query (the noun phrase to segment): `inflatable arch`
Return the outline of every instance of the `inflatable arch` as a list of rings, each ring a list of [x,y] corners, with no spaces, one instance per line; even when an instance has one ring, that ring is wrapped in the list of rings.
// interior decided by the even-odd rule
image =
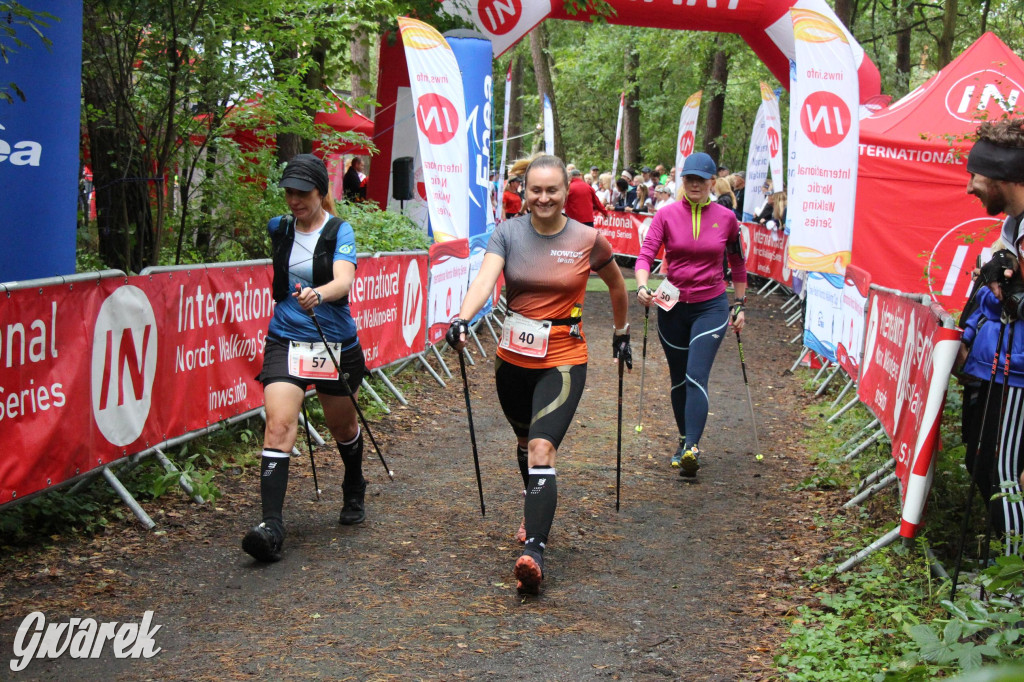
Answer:
[[[611,24],[672,29],[737,33],[742,37],[782,84],[789,89],[789,61],[794,58],[793,28],[789,10],[795,8],[812,10],[831,18],[837,25],[843,26],[825,0],[606,0],[616,13],[606,19]],[[563,0],[444,0],[445,10],[470,20],[492,42],[496,56],[505,52],[543,20],[549,18],[589,21],[593,13],[583,12],[573,15],[565,11]],[[858,68],[861,103],[880,93],[880,76],[877,68],[866,55],[863,49],[844,28],[851,45]]]

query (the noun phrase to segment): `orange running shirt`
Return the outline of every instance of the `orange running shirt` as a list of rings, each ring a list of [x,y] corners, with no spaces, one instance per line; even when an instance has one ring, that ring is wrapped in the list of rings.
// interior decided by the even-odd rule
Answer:
[[[613,257],[612,249],[607,240],[594,229],[569,218],[560,233],[548,236],[538,234],[532,227],[530,216],[526,215],[498,224],[492,235],[486,251],[503,257],[507,304],[510,310],[535,320],[568,318],[576,304],[582,309],[590,271],[605,267]],[[537,368],[584,364],[588,360],[586,339],[571,337],[569,325],[551,326],[547,355],[541,358],[528,357],[502,348],[497,349],[498,358],[522,367]]]

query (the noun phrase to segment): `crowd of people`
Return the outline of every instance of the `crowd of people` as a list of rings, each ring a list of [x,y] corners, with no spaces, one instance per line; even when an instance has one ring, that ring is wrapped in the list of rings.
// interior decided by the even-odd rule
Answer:
[[[566,166],[570,175],[572,195],[566,213],[577,220],[591,212],[606,215],[609,210],[645,215],[652,215],[683,198],[683,189],[677,180],[677,169],[658,164],[653,168],[645,165],[638,170],[631,167],[624,168],[617,178],[595,165],[585,174],[571,163]],[[746,179],[744,171],[733,172],[723,166],[717,166],[709,194],[711,200],[724,206],[733,212],[737,220],[742,220]],[[522,168],[513,167],[504,187],[500,189],[502,215],[507,219],[521,215],[528,210],[524,202],[524,188],[522,182]],[[765,197],[758,207],[756,217],[763,225],[772,220],[772,226],[784,224],[784,203],[781,216],[773,216],[773,202],[769,201],[772,195],[769,181],[763,189]],[[593,193],[584,193],[583,185],[589,186]],[[589,224],[594,221],[591,217],[580,221]],[[495,187],[495,197],[500,188]]]

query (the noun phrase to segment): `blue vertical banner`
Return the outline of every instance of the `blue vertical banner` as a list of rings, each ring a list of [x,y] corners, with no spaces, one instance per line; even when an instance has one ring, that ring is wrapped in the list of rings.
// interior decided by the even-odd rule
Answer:
[[[22,5],[35,12],[46,12],[56,18],[41,18],[41,31],[52,44],[48,48],[30,27],[16,23],[11,25],[24,45],[16,45],[8,52],[9,62],[0,69],[0,83],[14,99],[13,103],[0,102],[0,242],[0,282],[75,273],[81,83],[82,0],[21,0]],[[24,94],[25,100],[9,88],[12,81]]]
[[[462,76],[467,126],[469,161],[469,210],[470,282],[474,278],[481,265],[486,247],[495,226],[490,183],[493,118],[493,73],[492,66],[493,54],[491,42],[473,30],[455,30],[444,34],[453,51]],[[477,317],[490,311],[491,305],[488,301]]]

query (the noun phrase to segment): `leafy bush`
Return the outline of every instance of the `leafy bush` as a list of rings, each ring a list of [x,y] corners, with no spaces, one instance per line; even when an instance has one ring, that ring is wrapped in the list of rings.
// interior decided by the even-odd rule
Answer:
[[[373,202],[361,203],[342,202],[338,204],[338,215],[352,225],[355,231],[357,250],[362,253],[415,250],[426,250],[430,244],[430,239],[422,229],[407,217],[394,212],[382,211]]]

